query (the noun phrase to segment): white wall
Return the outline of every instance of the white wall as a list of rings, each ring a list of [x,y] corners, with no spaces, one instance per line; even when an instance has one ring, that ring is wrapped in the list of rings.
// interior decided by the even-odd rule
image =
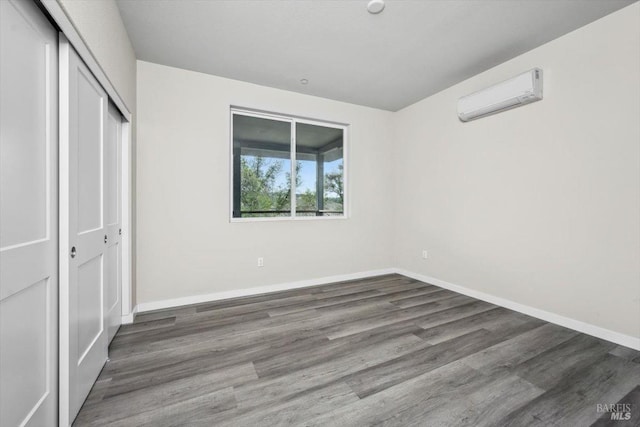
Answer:
[[[628,7],[400,111],[395,117],[397,219],[395,242],[395,263],[398,267],[636,337],[640,337],[640,77],[640,3]],[[537,66],[544,68],[544,101],[468,123],[461,123],[456,116],[456,99]],[[421,249],[429,250],[430,259],[421,260]]]
[[[137,299],[139,303],[311,279],[391,267],[393,212],[389,199],[392,188],[392,113],[159,65],[138,61],[138,174],[137,179],[138,225],[138,270]],[[350,124],[349,163],[350,218],[341,220],[283,221],[239,223],[229,223],[230,160],[229,121],[229,105],[235,105]],[[264,256],[265,266],[258,269],[256,260]]]
[[[397,267],[627,335],[640,336],[640,74],[640,4],[637,3],[435,95],[396,114],[138,61],[138,264],[137,303],[142,303],[393,267]],[[350,162],[351,218],[337,221],[229,223],[229,109],[230,104],[351,124]],[[545,69],[545,100],[471,123],[459,123],[455,111],[457,98],[537,66]],[[256,267],[257,256],[265,257],[265,268]],[[429,250],[429,260],[421,260],[421,249]]]

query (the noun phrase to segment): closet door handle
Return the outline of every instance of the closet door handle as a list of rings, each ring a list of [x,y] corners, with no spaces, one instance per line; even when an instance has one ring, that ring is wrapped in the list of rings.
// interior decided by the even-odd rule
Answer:
[[[106,234],[104,237],[104,243],[106,244],[108,240],[108,238]]]
[[[76,252],[76,248],[74,245],[71,249],[70,254],[71,258],[75,258],[77,251]]]

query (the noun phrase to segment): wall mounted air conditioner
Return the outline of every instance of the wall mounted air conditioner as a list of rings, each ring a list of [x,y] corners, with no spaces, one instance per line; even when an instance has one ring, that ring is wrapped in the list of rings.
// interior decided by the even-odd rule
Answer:
[[[458,116],[461,121],[465,122],[497,113],[537,101],[543,98],[543,88],[542,69],[535,68],[508,80],[502,82],[459,99],[458,104]]]

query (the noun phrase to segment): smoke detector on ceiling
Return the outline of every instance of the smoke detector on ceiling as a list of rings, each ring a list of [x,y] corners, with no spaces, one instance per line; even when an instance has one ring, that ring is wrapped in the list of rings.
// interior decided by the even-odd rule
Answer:
[[[378,14],[383,11],[384,7],[385,9],[385,4],[383,0],[371,0],[367,5],[367,9],[369,13],[374,14]]]

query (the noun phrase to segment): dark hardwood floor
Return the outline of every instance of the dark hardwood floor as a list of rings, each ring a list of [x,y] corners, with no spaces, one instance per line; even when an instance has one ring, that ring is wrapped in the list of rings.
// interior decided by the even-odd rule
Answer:
[[[402,276],[390,275],[379,277],[140,314],[134,324],[123,326],[111,344],[109,360],[78,416],[74,426],[358,426],[377,425],[400,426],[640,426],[640,353],[614,344]],[[631,420],[612,422],[610,413],[598,412],[599,405],[618,403],[631,405]]]

